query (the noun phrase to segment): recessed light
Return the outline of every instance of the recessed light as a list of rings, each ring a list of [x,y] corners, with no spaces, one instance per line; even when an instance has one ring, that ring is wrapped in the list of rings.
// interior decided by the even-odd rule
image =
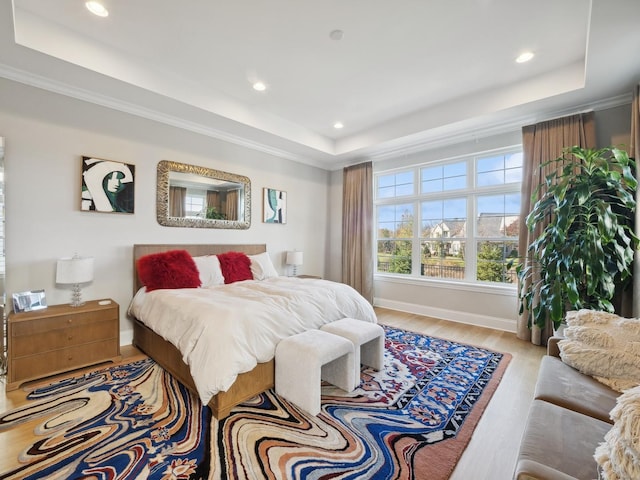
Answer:
[[[103,17],[107,17],[109,14],[108,10],[99,2],[97,1],[87,1],[85,4],[87,9],[92,13],[98,16]]]
[[[254,90],[258,91],[262,91],[266,90],[266,85],[262,82],[255,82],[253,85]]]
[[[342,129],[344,126],[342,122],[337,122],[335,123],[334,123],[333,127],[336,129]]]
[[[529,52],[524,52],[517,57],[516,60],[517,63],[524,63],[529,61],[534,57],[534,53],[527,51]]]

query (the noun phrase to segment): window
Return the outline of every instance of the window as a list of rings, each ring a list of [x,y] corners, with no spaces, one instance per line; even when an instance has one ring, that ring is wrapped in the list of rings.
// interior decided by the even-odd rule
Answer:
[[[378,179],[378,184],[377,193],[379,198],[392,198],[409,195],[413,194],[413,188],[414,178],[412,170],[394,174],[381,176]]]
[[[518,256],[518,243],[522,165],[522,154],[519,148],[470,156],[460,159],[431,163],[375,175],[375,196],[377,244],[376,271],[381,273],[472,282],[516,283],[515,269],[509,261]]]
[[[421,275],[431,277],[464,279],[465,271],[465,260],[467,204],[466,198],[461,197],[442,200],[431,200],[421,202],[421,231],[420,235],[421,255]]]
[[[185,216],[191,218],[203,217],[205,209],[206,204],[206,200],[205,193],[188,189],[185,200]]]

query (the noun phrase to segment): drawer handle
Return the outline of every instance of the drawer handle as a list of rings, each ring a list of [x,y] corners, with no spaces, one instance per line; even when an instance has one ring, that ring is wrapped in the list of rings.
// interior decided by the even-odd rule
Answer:
[[[69,356],[68,359],[68,361],[73,361],[73,357],[71,356]]]
[[[68,323],[71,324],[73,321],[73,319],[68,319]]]
[[[73,339],[73,335],[69,335],[68,338],[68,340],[72,340]]]

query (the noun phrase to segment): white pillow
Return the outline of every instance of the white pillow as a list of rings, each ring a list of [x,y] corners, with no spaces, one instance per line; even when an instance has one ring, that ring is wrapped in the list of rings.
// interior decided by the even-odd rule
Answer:
[[[635,387],[624,392],[617,400],[617,405],[610,411],[610,416],[614,421],[614,425],[604,438],[604,442],[600,443],[595,452],[594,456],[603,473],[602,477],[608,480],[622,480],[634,478],[640,478],[640,387]]]
[[[202,288],[205,288],[218,285],[223,285],[225,281],[217,255],[207,255],[205,256],[192,257],[198,269]]]
[[[272,262],[267,252],[264,252],[259,254],[253,255],[249,255],[251,262],[250,268],[253,275],[254,280],[264,280],[268,278],[274,277],[278,277],[279,275],[272,263]]]
[[[566,318],[565,338],[559,342],[560,354],[563,362],[578,370],[584,374],[592,376],[602,383],[619,392],[640,385],[640,320],[625,318],[610,313],[588,310],[583,310],[568,312]]]

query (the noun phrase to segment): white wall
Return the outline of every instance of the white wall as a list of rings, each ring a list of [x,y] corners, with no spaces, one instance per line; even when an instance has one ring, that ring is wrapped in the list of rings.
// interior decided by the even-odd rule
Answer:
[[[429,280],[400,278],[387,275],[376,275],[374,279],[374,303],[379,306],[466,323],[515,332],[518,304],[515,286],[491,288],[481,286]],[[522,143],[520,129],[514,131],[416,153],[412,153],[374,162],[374,172],[465,155]],[[631,110],[629,104],[596,112],[596,129],[598,146],[629,144]],[[341,208],[342,172],[332,172],[330,180],[331,201],[330,205],[329,228],[332,233],[328,245],[333,263],[327,266],[327,272],[334,279],[340,279],[339,253],[341,249]]]
[[[77,254],[95,256],[95,280],[82,290],[84,299],[112,298],[121,305],[121,344],[131,343],[132,326],[126,315],[126,308],[132,295],[133,279],[132,245],[136,243],[265,243],[280,273],[286,273],[283,252],[295,248],[305,252],[304,263],[298,273],[324,275],[326,266],[329,173],[324,170],[285,160],[242,147],[6,80],[0,78],[0,136],[5,138],[7,293],[44,288],[49,304],[70,302],[70,290],[55,286],[55,263],[57,258]],[[249,230],[235,230],[163,227],[156,222],[156,165],[161,160],[172,160],[245,175],[252,181],[252,222]],[[80,211],[81,159],[83,155],[130,163],[136,166],[135,214],[109,214]],[[262,223],[262,187],[278,188],[288,193],[288,221],[286,226]]]

